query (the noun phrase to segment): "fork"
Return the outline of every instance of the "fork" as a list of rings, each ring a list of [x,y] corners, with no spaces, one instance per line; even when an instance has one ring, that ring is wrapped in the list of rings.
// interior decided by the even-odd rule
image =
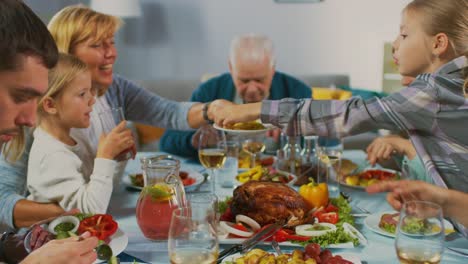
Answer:
[[[468,253],[460,251],[461,250],[456,250],[455,248],[447,247],[445,247],[454,253],[460,255],[464,257],[468,257]]]
[[[203,173],[204,178],[202,182],[192,191],[194,192],[198,192],[205,183],[207,182],[209,175],[208,173]]]
[[[274,250],[275,250],[278,255],[282,255],[284,253],[281,250],[279,245],[277,241],[273,239],[271,242],[271,245]]]
[[[355,205],[356,208],[366,214],[371,214],[371,212],[366,209],[363,208],[357,205]]]

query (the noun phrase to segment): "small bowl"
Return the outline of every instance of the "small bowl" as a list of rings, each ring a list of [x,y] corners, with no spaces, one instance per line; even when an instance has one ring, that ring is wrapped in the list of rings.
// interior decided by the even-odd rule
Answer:
[[[69,232],[73,232],[75,233],[77,231],[80,224],[80,220],[76,217],[71,215],[67,215],[65,216],[61,216],[55,219],[49,223],[48,227],[48,231],[54,234],[55,235],[57,235],[57,232],[54,230],[56,226],[62,223],[66,223],[67,222],[72,223],[75,225],[74,228]]]

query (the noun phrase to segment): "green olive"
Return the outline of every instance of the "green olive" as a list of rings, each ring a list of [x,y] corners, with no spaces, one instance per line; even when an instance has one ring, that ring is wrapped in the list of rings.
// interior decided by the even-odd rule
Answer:
[[[113,255],[113,254],[112,250],[110,246],[106,244],[102,244],[97,247],[96,248],[97,258],[100,260],[106,261],[110,259]]]

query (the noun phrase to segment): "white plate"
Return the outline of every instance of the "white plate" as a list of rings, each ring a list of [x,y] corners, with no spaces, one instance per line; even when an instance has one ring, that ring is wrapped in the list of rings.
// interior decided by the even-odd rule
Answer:
[[[359,257],[355,255],[346,253],[340,253],[338,254],[332,254],[334,255],[332,256],[339,255],[343,257],[343,259],[345,259],[352,262],[354,264],[360,264],[362,263]],[[225,258],[221,263],[224,264],[228,262],[229,261],[236,261],[234,260],[242,256],[243,255],[239,253],[235,253],[237,254],[234,254]],[[270,252],[268,253],[273,253],[273,254],[277,255],[276,253]],[[289,251],[288,253],[290,253]]]
[[[263,124],[265,128],[266,129],[254,130],[237,130],[229,129],[221,127],[216,124],[212,125],[215,129],[223,131],[229,134],[243,135],[256,134],[260,134],[272,129],[276,127],[270,124]]]
[[[399,213],[395,211],[388,211],[386,212],[376,213],[368,216],[364,221],[364,225],[369,229],[374,232],[384,236],[395,238],[396,235],[392,233],[388,232],[378,226],[381,218],[383,214],[390,214]],[[450,234],[450,233],[454,232],[454,228],[452,224],[444,218],[444,224],[446,235]]]
[[[188,186],[184,186],[185,190],[188,191],[192,191],[194,188],[202,183],[204,179],[204,176],[198,172],[190,170],[181,170],[186,172],[190,175],[188,176],[191,177],[195,179],[195,182],[192,184]],[[123,179],[123,183],[128,187],[136,190],[140,190],[140,192],[143,188],[144,187],[137,186],[132,184],[130,176],[134,174],[127,174]]]

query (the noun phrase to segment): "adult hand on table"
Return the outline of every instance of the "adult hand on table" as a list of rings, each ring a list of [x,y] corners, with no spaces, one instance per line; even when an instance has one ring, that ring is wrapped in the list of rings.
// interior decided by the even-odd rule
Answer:
[[[65,263],[74,264],[87,264],[92,263],[96,260],[97,256],[94,250],[98,243],[98,239],[95,237],[90,237],[90,233],[87,232],[78,237],[72,237],[60,240],[53,240],[49,242],[42,247],[34,251],[21,263],[24,264],[40,263],[57,264]]]

